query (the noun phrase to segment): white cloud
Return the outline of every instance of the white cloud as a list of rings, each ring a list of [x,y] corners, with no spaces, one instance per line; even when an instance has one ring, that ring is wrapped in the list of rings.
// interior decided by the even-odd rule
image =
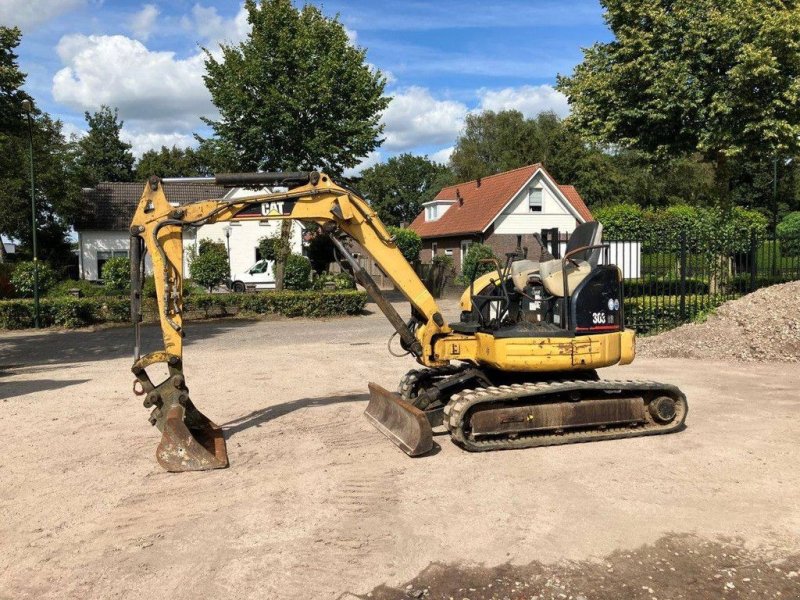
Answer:
[[[356,46],[357,44],[357,31],[356,31],[345,26],[343,26],[346,34],[351,45]]]
[[[134,156],[138,158],[145,152],[152,149],[159,149],[163,146],[171,147],[176,146],[183,148],[196,145],[196,141],[192,135],[178,132],[168,133],[163,133],[144,131],[137,131],[124,127],[120,135],[121,139],[131,144]]]
[[[85,5],[87,0],[0,0],[0,21],[3,25],[20,27],[25,34],[31,29],[60,15]]]
[[[429,155],[429,159],[434,162],[442,164],[448,164],[450,160],[452,154],[455,148],[454,146],[449,146]]]
[[[144,41],[148,39],[153,30],[155,23],[160,11],[154,4],[145,4],[141,10],[132,16],[129,25],[130,29],[137,38]]]
[[[86,36],[78,34],[63,37],[56,48],[64,66],[53,78],[52,92],[55,100],[81,110],[95,110],[103,104],[119,108],[122,119],[134,119],[152,122],[163,121],[162,126],[176,126],[176,121],[186,126],[197,123],[199,116],[213,113],[214,109],[202,79],[204,68],[202,55],[198,54],[187,59],[176,59],[174,53],[149,51],[141,42],[124,36]]]
[[[480,100],[479,110],[491,110],[495,111],[508,110],[517,110],[527,117],[533,117],[544,111],[553,111],[561,117],[565,116],[570,112],[566,96],[549,85],[532,86],[527,85],[516,88],[506,88],[499,90],[480,89],[478,93]]]
[[[383,116],[386,140],[383,145],[386,149],[399,151],[406,150],[422,145],[436,145],[452,142],[462,128],[464,119],[467,113],[467,107],[463,103],[450,100],[436,100],[426,88],[414,86],[396,93]]]
[[[182,22],[183,27],[197,35],[200,42],[213,46],[221,43],[236,44],[244,40],[250,30],[250,25],[247,19],[248,14],[243,5],[232,19],[227,19],[221,16],[215,7],[211,6],[207,7],[196,3],[191,10],[191,17],[183,17]]]
[[[85,135],[86,131],[75,125],[69,122],[62,122],[62,133],[67,141],[70,141],[74,137],[79,139]]]

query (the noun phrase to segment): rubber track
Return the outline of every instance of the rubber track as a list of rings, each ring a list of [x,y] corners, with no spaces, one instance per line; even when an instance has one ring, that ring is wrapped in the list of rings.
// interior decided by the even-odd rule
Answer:
[[[454,395],[444,409],[444,423],[454,441],[469,451],[486,451],[535,447],[663,434],[677,431],[683,424],[689,409],[685,396],[676,386],[651,381],[613,380],[583,381],[562,381],[516,384],[466,390]],[[659,392],[676,399],[676,417],[673,422],[665,425],[655,422],[646,410],[647,422],[636,427],[621,426],[582,430],[566,430],[562,433],[520,433],[517,437],[498,439],[473,439],[463,431],[464,417],[471,408],[479,404],[513,400],[518,400],[520,404],[531,404],[530,399],[546,400],[547,396],[575,391],[580,392],[600,391],[617,390],[648,393]]]

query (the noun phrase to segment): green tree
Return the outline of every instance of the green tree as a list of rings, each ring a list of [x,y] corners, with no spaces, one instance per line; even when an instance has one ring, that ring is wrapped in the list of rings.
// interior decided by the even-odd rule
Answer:
[[[518,110],[500,111],[501,112],[487,111],[467,115],[464,131],[457,140],[450,161],[452,169],[459,181],[471,180],[520,167],[535,161],[531,151],[533,143],[529,123]]]
[[[24,297],[33,297],[34,293],[34,284],[36,267],[34,261],[25,261],[17,263],[11,276],[10,281],[14,288],[17,295]],[[38,288],[41,295],[45,294],[57,283],[58,279],[54,271],[47,263],[39,262],[38,267]]]
[[[412,264],[419,260],[419,254],[422,248],[422,239],[416,232],[410,229],[397,227],[389,227],[389,231],[395,239],[395,243],[407,261]]]
[[[700,153],[713,165],[719,197],[728,202],[732,159],[794,155],[800,148],[800,44],[800,13],[794,0],[600,0],[605,9],[605,19],[615,39],[607,43],[598,43],[584,51],[584,59],[569,77],[559,77],[558,89],[567,95],[572,109],[571,120],[582,133],[600,142],[641,150],[654,160]]]
[[[777,225],[777,235],[780,242],[781,252],[788,256],[800,256],[800,212],[792,212],[785,216],[783,220]]]
[[[251,30],[246,40],[238,45],[222,45],[220,60],[207,49],[205,83],[220,114],[219,120],[206,120],[217,137],[232,148],[237,159],[237,168],[245,171],[262,170],[272,171],[321,168],[333,175],[340,175],[345,169],[355,167],[363,157],[380,145],[382,128],[379,117],[390,101],[383,94],[386,81],[380,71],[372,70],[366,61],[366,51],[350,44],[344,26],[335,18],[327,18],[316,6],[306,5],[301,9],[295,8],[291,0],[246,0],[245,5]]]
[[[496,269],[496,264],[487,262],[480,262],[483,260],[496,258],[495,254],[490,246],[480,243],[475,243],[470,245],[468,250],[462,261],[462,272],[456,279],[457,283],[464,285],[469,285],[473,277],[477,278]]]
[[[27,76],[19,68],[15,50],[22,38],[19,29],[0,26],[0,235],[21,241],[23,254],[31,254],[31,190],[28,127],[28,117],[22,108],[22,100],[30,100],[34,106],[31,123],[36,183],[35,187],[36,217],[38,227],[39,257],[58,265],[70,260],[70,251],[66,236],[69,221],[79,208],[77,187],[71,179],[69,167],[70,151],[61,131],[62,124],[39,110],[31,97],[21,89]],[[5,249],[0,243],[0,262],[5,261]]]
[[[162,146],[160,150],[151,150],[144,152],[136,165],[135,180],[144,180],[153,174],[162,177],[191,177],[208,176],[213,174],[210,165],[205,164],[205,158],[200,151],[190,148],[183,148]]]
[[[224,244],[220,242],[213,242],[209,240],[200,240],[198,253],[190,257],[190,273],[193,281],[212,292],[215,287],[225,282],[230,276],[230,267],[226,249]]]
[[[406,153],[391,158],[387,161],[373,166],[363,171],[359,183],[359,189],[364,194],[385,225],[398,226],[410,224],[422,209],[422,203],[432,200],[442,186],[443,178],[450,174],[449,169],[426,158]]]
[[[93,186],[102,181],[121,182],[132,181],[134,159],[131,151],[131,145],[120,139],[120,133],[124,123],[118,119],[118,110],[104,105],[93,115],[86,111],[85,118],[89,128],[87,134],[78,141],[77,166],[82,186]]]

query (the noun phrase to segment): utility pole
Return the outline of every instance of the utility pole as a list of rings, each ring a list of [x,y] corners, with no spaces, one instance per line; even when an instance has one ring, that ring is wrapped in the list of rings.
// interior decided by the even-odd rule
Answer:
[[[34,160],[33,155],[32,120],[33,105],[30,100],[26,99],[22,101],[22,108],[27,114],[29,141],[30,175],[31,183],[31,211],[32,233],[32,245],[34,268],[34,299],[35,321],[35,328],[40,329],[39,277],[37,237],[37,230],[35,192]]]

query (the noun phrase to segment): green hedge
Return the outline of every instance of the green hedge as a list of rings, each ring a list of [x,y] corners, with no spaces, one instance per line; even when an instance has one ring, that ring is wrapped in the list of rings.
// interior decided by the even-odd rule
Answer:
[[[630,297],[651,295],[655,296],[679,294],[681,289],[681,283],[680,279],[674,278],[644,278],[646,279],[629,280],[625,280],[624,285],[625,295]],[[708,282],[700,279],[692,278],[687,278],[685,284],[687,294],[706,294],[710,291]]]
[[[246,294],[194,294],[184,300],[185,317],[189,318],[198,313],[202,316],[226,316],[239,313],[250,314],[278,314],[290,317],[323,317],[360,314],[368,298],[365,293],[353,290],[328,292],[314,291],[293,292],[270,292]],[[40,317],[42,327],[56,326],[72,328],[110,322],[119,323],[129,322],[130,308],[129,298],[123,297],[89,298],[68,298],[43,298],[40,303]],[[34,302],[28,299],[0,301],[0,329],[22,329],[34,327]],[[155,320],[157,313],[154,300],[145,300],[143,311],[146,320]]]

